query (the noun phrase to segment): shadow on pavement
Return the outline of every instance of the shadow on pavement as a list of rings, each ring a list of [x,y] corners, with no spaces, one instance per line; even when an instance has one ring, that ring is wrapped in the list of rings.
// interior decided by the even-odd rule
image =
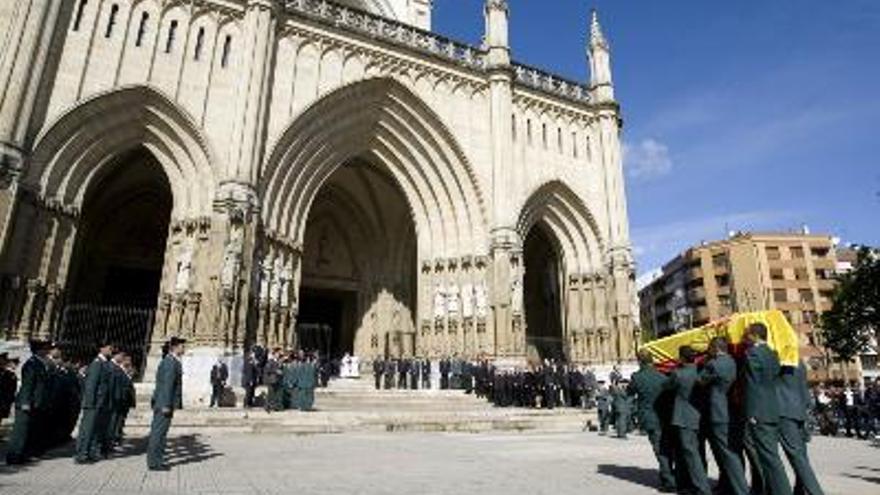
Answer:
[[[658,473],[654,470],[631,466],[623,466],[612,464],[599,464],[597,472],[600,474],[616,478],[646,487],[654,488],[658,488]]]

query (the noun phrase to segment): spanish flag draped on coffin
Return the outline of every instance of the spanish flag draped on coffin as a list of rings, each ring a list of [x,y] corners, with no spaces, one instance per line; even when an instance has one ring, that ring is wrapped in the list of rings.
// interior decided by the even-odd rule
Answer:
[[[688,345],[700,352],[705,352],[711,339],[717,336],[724,336],[728,338],[735,356],[740,356],[744,349],[743,342],[746,329],[753,323],[763,323],[768,329],[768,345],[776,351],[783,366],[798,366],[798,338],[794,330],[783,314],[777,310],[755,312],[735,314],[727,318],[710,323],[703,327],[682,332],[647,343],[640,348],[650,353],[657,367],[667,369],[677,366],[678,353],[681,346]]]

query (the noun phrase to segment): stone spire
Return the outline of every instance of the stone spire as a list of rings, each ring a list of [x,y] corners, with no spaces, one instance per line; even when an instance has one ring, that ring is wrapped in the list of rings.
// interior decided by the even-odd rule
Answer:
[[[593,9],[591,14],[590,37],[587,53],[589,59],[591,72],[591,92],[595,102],[609,102],[614,101],[614,93],[611,68],[610,55],[610,46],[602,30],[599,20],[597,11]]]
[[[485,20],[485,45],[488,52],[488,60],[490,68],[506,67],[510,65],[509,28],[509,9],[507,0],[486,0],[484,12]]]

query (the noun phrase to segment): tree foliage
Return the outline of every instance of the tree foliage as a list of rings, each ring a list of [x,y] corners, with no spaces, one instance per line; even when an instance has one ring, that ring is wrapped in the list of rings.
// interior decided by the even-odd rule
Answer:
[[[834,293],[832,309],[822,315],[822,334],[825,346],[839,358],[848,361],[864,351],[871,343],[876,331],[880,331],[880,252],[866,248],[860,248],[856,264],[853,270],[838,276],[838,285]]]

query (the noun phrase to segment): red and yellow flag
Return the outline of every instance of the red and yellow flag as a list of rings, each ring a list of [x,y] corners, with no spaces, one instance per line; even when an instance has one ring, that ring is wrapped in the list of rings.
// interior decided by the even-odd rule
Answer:
[[[771,310],[748,313],[739,313],[718,321],[712,322],[703,327],[685,331],[647,343],[641,349],[648,351],[654,359],[654,363],[663,369],[677,364],[679,348],[684,345],[689,345],[699,352],[705,352],[711,339],[717,336],[726,336],[733,347],[736,355],[742,348],[744,334],[749,325],[760,322],[768,327],[768,345],[778,353],[782,366],[797,366],[799,358],[799,341],[796,333],[780,310]]]

